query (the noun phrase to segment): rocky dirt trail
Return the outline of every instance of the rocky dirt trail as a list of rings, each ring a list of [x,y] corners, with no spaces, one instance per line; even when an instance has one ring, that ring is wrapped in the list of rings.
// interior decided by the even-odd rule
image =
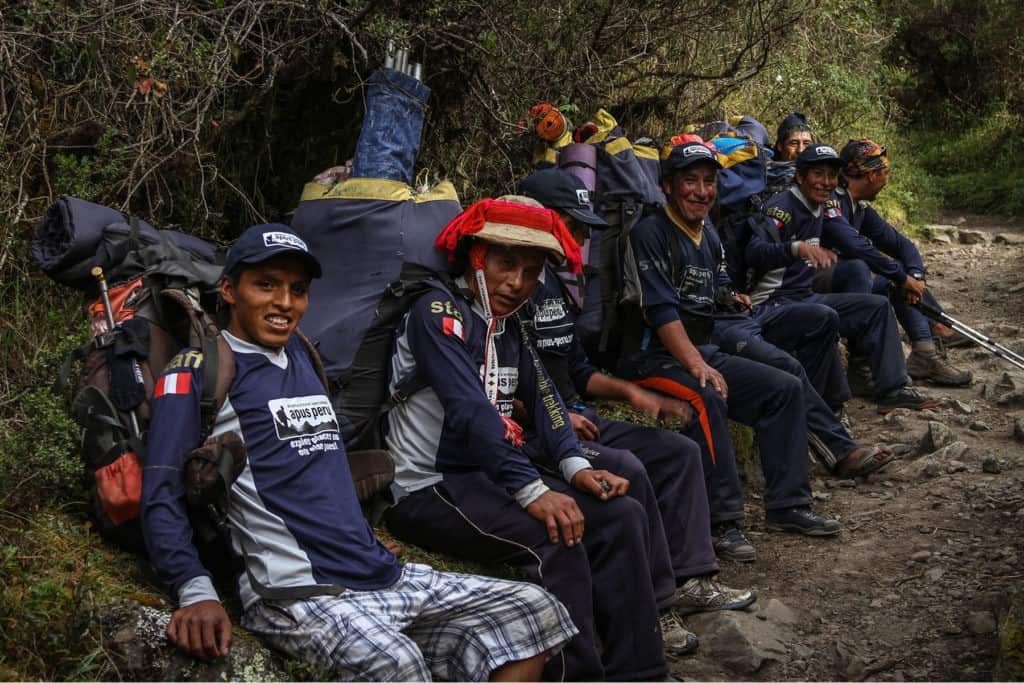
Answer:
[[[818,471],[812,482],[817,508],[840,517],[845,529],[837,539],[813,540],[765,531],[759,498],[748,496],[748,528],[760,555],[753,565],[724,564],[721,578],[730,585],[756,587],[760,600],[752,612],[689,617],[685,623],[702,638],[699,654],[674,661],[673,674],[685,680],[991,680],[996,643],[997,614],[1008,588],[1024,583],[1024,372],[976,347],[949,351],[951,360],[974,371],[974,385],[957,389],[921,386],[925,391],[948,400],[942,408],[921,412],[899,411],[882,418],[871,404],[855,399],[849,406],[859,441],[909,444],[914,451],[869,480],[838,481]],[[918,242],[930,269],[929,283],[948,313],[1024,354],[1024,224],[968,216],[953,217]]]

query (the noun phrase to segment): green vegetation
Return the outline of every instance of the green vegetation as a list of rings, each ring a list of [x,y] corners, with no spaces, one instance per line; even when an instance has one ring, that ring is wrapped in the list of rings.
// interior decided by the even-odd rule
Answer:
[[[1024,215],[1024,186],[1020,173],[1020,159],[1024,152],[1024,114],[1010,112],[1002,105],[997,105],[976,119],[968,120],[957,134],[939,134],[924,128],[913,131],[908,135],[915,148],[914,156],[920,172],[931,177],[934,191],[941,196],[946,207],[1002,215]]]
[[[758,116],[770,131],[791,110],[805,111],[821,138],[839,146],[852,137],[871,136],[889,148],[895,172],[878,205],[900,227],[911,230],[945,208],[1024,215],[1024,183],[1017,158],[1024,149],[1024,6],[1015,0],[879,0],[764,0],[748,4],[721,0],[503,4],[501,11],[479,0],[418,0],[400,3],[219,0],[188,5],[87,0],[16,0],[0,10],[0,472],[0,678],[108,678],[115,675],[103,651],[102,607],[117,598],[155,599],[155,592],[137,573],[133,559],[106,546],[87,528],[82,475],[65,397],[49,393],[60,362],[88,335],[79,296],[52,283],[29,261],[28,242],[35,222],[57,194],[70,194],[131,211],[162,227],[176,227],[228,242],[244,225],[263,220],[287,220],[306,178],[351,156],[361,119],[363,81],[379,62],[387,39],[405,43],[426,66],[432,99],[421,158],[424,177],[452,179],[466,199],[505,192],[527,170],[531,138],[524,123],[529,106],[543,99],[560,105],[578,123],[604,105],[632,132],[666,138],[691,122],[742,114]],[[406,557],[448,568],[496,572],[494,567],[471,567],[409,549]],[[295,665],[289,675],[315,679],[316,671]]]

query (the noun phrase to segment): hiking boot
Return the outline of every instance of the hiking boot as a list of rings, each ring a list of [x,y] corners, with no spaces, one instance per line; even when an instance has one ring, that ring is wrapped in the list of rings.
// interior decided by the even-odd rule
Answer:
[[[945,386],[965,386],[970,384],[973,378],[971,371],[958,369],[936,352],[930,354],[919,350],[913,350],[907,358],[906,365],[908,374],[915,379],[930,381],[935,384]]]
[[[730,523],[713,526],[712,533],[714,550],[718,558],[741,562],[753,562],[756,558],[756,551],[744,534],[739,524]]]
[[[874,396],[874,383],[869,360],[866,358],[851,358],[848,361],[847,376],[848,384],[853,396],[863,398],[869,398]]]
[[[697,636],[685,628],[675,613],[668,611],[660,616],[659,621],[665,654],[669,656],[680,656],[690,654],[697,650],[699,643]]]
[[[906,408],[916,410],[921,410],[940,406],[943,403],[908,386],[904,386],[888,393],[876,400],[878,407],[878,412],[884,414],[890,412],[896,408]]]
[[[719,583],[710,575],[689,578],[684,584],[676,589],[676,603],[673,609],[678,615],[685,615],[700,612],[723,610],[742,610],[756,601],[756,592],[749,590],[732,589]]]
[[[793,532],[811,536],[831,536],[837,534],[841,531],[841,526],[836,520],[817,514],[807,505],[777,510],[766,511],[766,526],[769,530]]]

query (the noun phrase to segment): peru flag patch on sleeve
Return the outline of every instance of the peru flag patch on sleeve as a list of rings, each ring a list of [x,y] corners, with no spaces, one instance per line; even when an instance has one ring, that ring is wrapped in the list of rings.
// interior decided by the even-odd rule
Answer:
[[[154,391],[153,398],[156,399],[166,395],[184,395],[190,393],[191,385],[191,372],[178,372],[168,374],[161,377],[156,384]]]
[[[446,335],[452,335],[456,336],[461,340],[465,341],[462,322],[455,318],[445,316],[442,321],[443,330]]]

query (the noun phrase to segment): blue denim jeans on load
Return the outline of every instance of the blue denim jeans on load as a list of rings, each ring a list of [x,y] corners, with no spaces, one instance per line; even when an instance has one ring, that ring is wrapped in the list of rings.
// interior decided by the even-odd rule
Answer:
[[[367,110],[355,152],[353,177],[385,179],[412,184],[414,165],[420,148],[425,110],[431,90],[426,85],[412,77],[390,69],[382,68],[372,74],[367,89]]]

